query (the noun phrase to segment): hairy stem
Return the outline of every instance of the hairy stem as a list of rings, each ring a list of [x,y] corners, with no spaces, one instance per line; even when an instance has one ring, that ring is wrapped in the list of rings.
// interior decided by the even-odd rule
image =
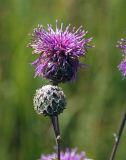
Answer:
[[[120,125],[117,135],[115,136],[115,140],[112,150],[111,155],[109,160],[114,160],[118,146],[119,146],[120,139],[122,135],[123,130],[126,122],[126,112],[125,112]]]
[[[61,140],[60,134],[59,123],[58,116],[51,116],[51,119],[54,131],[56,139],[57,147],[57,154],[58,160],[60,160],[60,138]]]

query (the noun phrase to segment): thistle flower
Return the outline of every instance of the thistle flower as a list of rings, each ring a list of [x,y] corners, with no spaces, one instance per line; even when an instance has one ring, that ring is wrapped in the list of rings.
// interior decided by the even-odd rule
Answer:
[[[123,60],[121,62],[118,66],[118,69],[121,71],[123,78],[126,77],[126,39],[120,39],[122,40],[118,41],[117,47],[121,49],[122,51],[123,56]]]
[[[68,149],[64,152],[61,152],[61,160],[90,160],[92,159],[88,159],[86,156],[85,152],[83,152],[77,153],[77,149],[70,149],[72,150]],[[57,160],[57,157],[55,153],[48,155],[42,155],[40,159],[38,160]]]
[[[64,94],[60,87],[51,85],[46,85],[41,88],[37,90],[36,89],[36,93],[33,100],[34,106],[35,111],[39,114],[44,114],[46,116],[56,116],[61,113],[65,109],[66,103],[65,95]]]
[[[31,64],[35,66],[35,77],[37,76],[41,76],[54,82],[54,83],[67,82],[65,81],[75,80],[77,72],[78,67],[83,65],[79,63],[79,58],[86,55],[88,48],[93,47],[89,45],[89,42],[93,39],[91,38],[86,39],[85,36],[87,33],[87,31],[82,30],[82,26],[75,30],[75,27],[73,27],[71,33],[69,30],[70,25],[69,24],[63,32],[63,22],[59,28],[56,20],[56,28],[54,32],[53,27],[49,24],[46,30],[42,25],[38,25],[38,27],[34,29],[32,36],[32,41],[29,46],[33,49],[33,54],[38,54],[38,58]]]

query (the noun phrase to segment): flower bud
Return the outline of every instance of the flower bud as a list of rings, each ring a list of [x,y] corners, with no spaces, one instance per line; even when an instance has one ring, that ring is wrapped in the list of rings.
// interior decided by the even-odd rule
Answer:
[[[52,85],[47,85],[37,90],[36,89],[36,93],[33,100],[34,106],[35,111],[39,114],[42,114],[46,116],[56,116],[61,113],[62,113],[65,108],[66,104],[66,99],[64,94],[60,87]]]

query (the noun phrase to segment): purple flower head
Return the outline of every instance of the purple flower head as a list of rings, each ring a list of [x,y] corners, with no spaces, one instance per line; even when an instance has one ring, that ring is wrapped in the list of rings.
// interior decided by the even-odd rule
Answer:
[[[77,153],[77,149],[71,149],[73,150],[68,149],[64,152],[61,152],[61,160],[92,160],[87,158],[86,157],[85,152],[83,152]],[[55,153],[48,155],[43,155],[41,156],[40,160],[57,160],[57,157]]]
[[[47,30],[41,25],[38,25],[38,27],[34,29],[32,36],[33,38],[32,42],[30,43],[30,47],[33,48],[33,53],[39,55],[37,60],[36,60],[32,63],[35,67],[36,71],[35,72],[35,77],[37,76],[41,76],[52,81],[56,83],[64,82],[72,80],[75,80],[78,67],[82,66],[79,61],[79,57],[85,56],[86,53],[88,48],[93,47],[88,44],[92,39],[92,38],[85,39],[85,35],[87,34],[87,31],[82,30],[82,26],[75,30],[75,27],[72,28],[71,33],[69,30],[70,25],[69,24],[63,32],[63,24],[62,22],[60,27],[58,27],[58,21],[56,21],[56,28],[54,31],[51,25],[48,25]]]
[[[126,39],[120,39],[122,40],[118,41],[117,47],[121,49],[123,54],[123,59],[119,65],[118,64],[118,68],[121,72],[123,77],[126,77]]]
[[[124,59],[118,66],[118,68],[121,72],[124,78],[125,76],[126,78],[126,59]]]

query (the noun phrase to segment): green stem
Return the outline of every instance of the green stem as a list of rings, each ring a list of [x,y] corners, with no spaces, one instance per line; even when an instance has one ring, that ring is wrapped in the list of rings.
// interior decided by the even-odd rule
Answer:
[[[113,146],[112,152],[109,160],[114,160],[117,150],[117,149],[119,145],[120,139],[122,135],[122,131],[123,132],[126,121],[126,112],[125,112],[120,125],[119,130],[115,138],[115,142]]]
[[[57,149],[57,154],[58,160],[60,160],[60,138],[61,140],[60,135],[59,123],[58,116],[51,116],[51,119],[54,131],[56,139]]]

